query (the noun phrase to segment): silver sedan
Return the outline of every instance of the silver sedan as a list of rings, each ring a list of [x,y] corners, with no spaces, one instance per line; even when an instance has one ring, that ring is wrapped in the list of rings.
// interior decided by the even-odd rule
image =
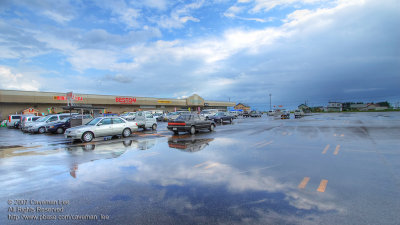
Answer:
[[[130,136],[132,132],[137,131],[138,128],[136,122],[131,122],[119,117],[99,117],[92,120],[85,125],[70,128],[66,130],[64,134],[66,138],[76,139],[80,139],[84,142],[91,142],[94,138],[99,137],[119,135],[126,137]]]

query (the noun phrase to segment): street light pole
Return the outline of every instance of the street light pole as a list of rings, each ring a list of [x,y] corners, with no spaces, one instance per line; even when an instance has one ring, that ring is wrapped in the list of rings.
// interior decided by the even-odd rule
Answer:
[[[271,97],[271,93],[269,94],[270,100],[270,111],[272,111]]]

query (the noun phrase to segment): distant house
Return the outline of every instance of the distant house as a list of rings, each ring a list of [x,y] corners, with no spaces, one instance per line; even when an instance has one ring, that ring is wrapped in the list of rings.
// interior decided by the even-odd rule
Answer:
[[[234,109],[237,110],[250,111],[250,107],[249,106],[242,103],[238,103],[235,107],[234,105]]]
[[[368,110],[367,108],[368,104],[351,104],[350,107],[351,110],[355,110],[362,111]]]
[[[321,112],[325,111],[325,107],[321,106],[314,106],[316,107],[311,107],[311,112]]]
[[[327,107],[327,111],[334,112],[341,112],[342,110],[342,103],[338,102],[329,102]]]
[[[373,103],[369,104],[368,105],[366,108],[368,110],[385,110],[389,108],[386,106],[382,106],[378,104],[371,104]]]
[[[302,104],[298,106],[298,110],[299,109],[306,113],[310,113],[311,112],[311,108],[308,106],[304,104]]]

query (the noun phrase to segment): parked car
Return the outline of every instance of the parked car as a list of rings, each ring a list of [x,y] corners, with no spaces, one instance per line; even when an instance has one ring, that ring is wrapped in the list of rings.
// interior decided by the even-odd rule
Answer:
[[[16,122],[20,121],[20,120],[22,116],[23,115],[9,115],[7,123],[7,127],[10,128],[16,128],[15,126]]]
[[[298,109],[296,110],[295,110],[294,114],[295,118],[300,118],[304,116],[305,115],[303,111],[299,109]]]
[[[250,113],[250,117],[261,117],[262,115],[262,113],[258,111],[251,111]]]
[[[188,132],[193,135],[194,134],[199,130],[206,129],[210,131],[214,131],[216,125],[215,122],[209,120],[205,120],[201,118],[199,114],[195,113],[192,113],[188,114],[183,114],[181,115],[173,121],[169,122],[168,123],[167,129],[168,129],[174,132],[174,134],[178,134],[180,132]]]
[[[138,127],[143,129],[150,128],[154,130],[158,129],[157,128],[157,122],[156,117],[155,119],[150,111],[137,111],[136,114],[135,122],[136,122]]]
[[[60,120],[71,117],[71,115],[75,115],[78,113],[72,114],[68,113],[65,113],[61,114],[56,114],[50,115],[40,118],[33,123],[31,123],[27,129],[29,133],[45,133],[46,131],[46,126],[48,123],[60,121]]]
[[[156,120],[157,121],[163,121],[164,114],[162,113],[154,113],[153,116]]]
[[[236,118],[240,115],[240,111],[230,111],[229,113]]]
[[[290,112],[288,111],[282,111],[281,118],[282,119],[290,119]]]
[[[227,121],[231,123],[233,122],[234,116],[230,115],[229,112],[219,112],[217,113],[213,116],[209,117],[210,120],[212,120],[217,123],[221,123],[221,124],[225,121]]]
[[[248,111],[244,111],[243,114],[244,119],[245,117],[249,117],[250,115]]]
[[[91,142],[94,138],[99,137],[119,135],[126,137],[130,136],[132,132],[137,131],[138,129],[137,123],[132,121],[128,121],[120,117],[97,117],[85,125],[75,127],[67,129],[64,134],[66,138],[70,138],[76,140],[80,140],[83,142]]]
[[[136,114],[136,112],[128,112],[121,114],[120,117],[125,119],[126,120],[135,120]]]
[[[27,130],[31,123],[35,122],[36,121],[40,118],[42,117],[40,116],[27,116],[20,119],[22,120],[21,125],[21,129],[23,132],[27,132]]]
[[[178,111],[174,112],[168,113],[166,117],[164,117],[164,121],[172,121],[179,117],[180,115],[185,114],[190,114],[190,112],[186,111]]]
[[[46,132],[53,133],[62,134],[66,131],[65,130],[71,127],[71,118],[69,117],[70,118],[65,118],[60,121],[50,123],[46,125]]]
[[[218,110],[216,109],[209,109],[201,111],[201,113],[200,114],[207,119],[208,119],[213,116],[217,113],[218,113]]]

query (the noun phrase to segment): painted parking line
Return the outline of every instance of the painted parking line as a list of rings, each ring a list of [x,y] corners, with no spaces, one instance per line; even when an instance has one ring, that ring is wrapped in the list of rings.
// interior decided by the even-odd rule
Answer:
[[[340,145],[337,145],[333,154],[336,155],[337,155],[340,149]]]
[[[326,153],[330,146],[328,143],[322,152],[322,154],[326,154]]]
[[[305,188],[310,179],[310,177],[304,177],[300,184],[299,183],[298,188],[303,189]]]
[[[322,179],[319,186],[317,190],[319,192],[325,192],[327,186],[328,180]]]

